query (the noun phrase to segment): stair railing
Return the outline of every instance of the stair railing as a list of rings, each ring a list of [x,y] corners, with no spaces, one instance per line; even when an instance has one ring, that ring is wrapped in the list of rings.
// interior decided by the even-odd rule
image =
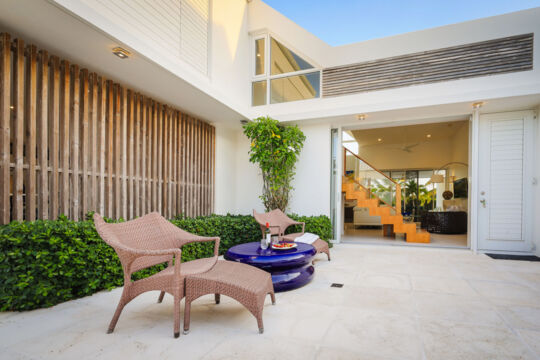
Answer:
[[[393,209],[396,214],[401,214],[401,186],[394,180],[348,149],[344,147],[344,177],[354,182],[363,188],[368,192],[370,198],[376,198],[380,201]],[[353,156],[347,156],[347,152]]]

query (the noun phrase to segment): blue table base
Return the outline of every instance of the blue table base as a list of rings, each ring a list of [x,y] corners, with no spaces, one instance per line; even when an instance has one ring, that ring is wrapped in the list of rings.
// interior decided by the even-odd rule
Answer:
[[[314,275],[314,268],[312,264],[313,257],[317,254],[314,247],[308,244],[298,243],[296,248],[288,250],[276,250],[270,249],[262,250],[258,242],[239,244],[230,248],[224,256],[226,260],[240,262],[254,266],[271,273],[275,292],[285,291],[295,289],[305,285],[311,281]]]
[[[279,271],[270,271],[275,292],[280,292],[295,289],[301,287],[305,285],[311,281],[314,275],[314,266],[308,264],[301,267],[297,268]]]

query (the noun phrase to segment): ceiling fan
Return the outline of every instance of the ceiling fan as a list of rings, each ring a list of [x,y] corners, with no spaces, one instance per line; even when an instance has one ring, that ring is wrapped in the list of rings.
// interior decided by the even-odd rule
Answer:
[[[411,153],[413,148],[421,144],[419,143],[414,143],[416,144],[404,145],[400,148],[400,149],[405,152]]]

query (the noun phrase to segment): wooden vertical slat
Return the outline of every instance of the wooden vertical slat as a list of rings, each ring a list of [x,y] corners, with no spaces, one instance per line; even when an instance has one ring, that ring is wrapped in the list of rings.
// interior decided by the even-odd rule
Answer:
[[[62,176],[61,177],[60,199],[61,213],[69,217],[70,204],[69,193],[70,189],[69,182],[69,169],[70,147],[70,75],[70,66],[68,61],[63,60],[61,63],[61,71],[60,94],[61,99],[60,108],[60,140],[61,144],[60,159]]]
[[[163,172],[163,110],[161,104],[156,104],[158,110],[157,121],[157,127],[158,131],[157,138],[157,150],[158,152],[157,157],[158,161],[157,168],[157,180],[158,184],[157,197],[157,211],[163,214],[162,201],[162,194],[163,190],[162,185],[163,175],[162,170]]]
[[[192,217],[195,215],[195,200],[194,202],[195,194],[195,152],[194,154],[195,146],[195,126],[193,118],[189,117],[189,128],[190,126],[189,135],[190,146],[189,153],[189,162],[188,164],[189,168],[188,172],[189,180],[189,193],[187,198],[189,211],[189,216]]]
[[[135,210],[133,216],[137,217],[141,216],[141,201],[140,197],[141,183],[141,163],[142,159],[141,154],[141,134],[142,130],[141,119],[141,99],[139,94],[134,94],[133,99],[135,102],[135,123],[134,127],[135,135],[135,146],[133,156],[133,160],[135,164],[134,172],[135,180],[135,185],[133,191],[133,198]]]
[[[183,198],[183,176],[184,170],[182,165],[183,163],[183,145],[184,141],[183,132],[183,115],[180,113],[178,113],[178,132],[177,130],[178,138],[178,160],[177,158],[178,168],[177,203],[177,214],[183,214],[183,208],[182,204]]]
[[[128,144],[129,148],[128,153],[128,174],[129,178],[128,189],[128,218],[131,219],[134,217],[134,186],[135,182],[134,159],[134,140],[135,142],[134,135],[134,95],[132,91],[128,91],[128,102],[129,106],[128,111]]]
[[[177,167],[178,149],[177,145],[178,145],[177,129],[178,123],[178,112],[174,110],[173,115],[173,120],[172,125],[173,123],[171,134],[173,141],[173,148],[172,152],[173,152],[172,164],[173,168],[172,171],[173,175],[172,198],[172,213],[173,217],[178,214],[177,209],[177,188],[178,178]]]
[[[83,69],[81,73],[82,82],[81,91],[82,108],[81,115],[82,124],[81,129],[81,162],[81,186],[82,184],[80,200],[81,198],[81,210],[83,217],[86,215],[90,208],[89,205],[93,196],[91,196],[91,192],[96,190],[90,186],[93,176],[92,174],[89,182],[89,159],[91,163],[97,154],[89,152],[89,141],[95,140],[89,138],[89,132],[92,131],[92,124],[89,120],[89,116],[93,116],[93,112],[91,109],[91,98],[89,80],[89,74],[87,69]]]
[[[14,96],[14,100],[13,104],[14,108],[14,136],[13,143],[14,165],[13,196],[12,201],[13,211],[12,220],[23,220],[24,212],[23,186],[24,182],[24,174],[23,170],[24,162],[24,42],[17,38],[14,42],[14,87],[13,92]]]
[[[146,180],[147,178],[146,165],[148,157],[147,154],[147,112],[146,99],[142,96],[140,97],[141,105],[141,119],[142,123],[141,142],[141,178],[140,200],[140,204],[141,210],[140,215],[145,215],[147,212],[147,187]]]
[[[37,121],[37,50],[36,46],[29,46],[27,50],[27,65],[25,117],[27,122],[26,129],[26,156],[28,167],[25,179],[26,200],[25,203],[25,219],[31,221],[36,219],[36,151],[37,141],[36,137]]]
[[[113,172],[114,138],[114,134],[113,130],[114,126],[114,90],[112,80],[107,80],[107,104],[108,102],[107,111],[107,145],[106,149],[107,161],[107,179],[105,192],[107,205],[107,216],[114,217],[113,206],[113,202],[115,194],[113,194]]]
[[[167,109],[163,107],[161,111],[162,115],[161,122],[161,129],[162,137],[160,142],[161,160],[161,168],[160,172],[161,180],[161,186],[160,186],[162,193],[160,197],[161,201],[161,207],[160,212],[164,217],[168,217],[167,210],[166,212],[167,204],[166,200],[167,194],[167,190],[165,184],[167,180],[166,176],[167,170],[167,145],[166,147],[167,139],[166,129],[167,125]]]
[[[10,135],[11,105],[11,37],[7,34],[3,32],[0,36],[0,224],[5,224],[9,223],[11,214],[10,207]]]
[[[153,137],[154,133],[153,128],[153,106],[151,102],[146,98],[147,115],[146,113],[147,119],[146,120],[147,130],[146,141],[147,147],[146,151],[147,169],[146,183],[147,181],[146,190],[146,212],[148,213],[154,210],[153,205],[153,195],[154,183],[153,185],[154,162],[153,153],[154,155],[153,144],[154,146]]]
[[[71,152],[72,190],[71,194],[72,204],[71,218],[77,222],[79,218],[80,200],[79,187],[80,180],[79,177],[79,139],[80,129],[79,125],[80,107],[80,71],[78,65],[72,65],[72,76],[73,90],[71,112]],[[87,152],[84,152],[84,158],[86,158]]]
[[[59,212],[59,146],[60,124],[59,114],[60,112],[60,76],[59,59],[54,56],[50,58],[51,84],[49,103],[50,101],[49,110],[50,108],[49,117],[51,122],[49,139],[50,143],[49,154],[49,161],[51,166],[51,170],[49,200],[50,207],[49,211],[51,220],[57,219]]]
[[[125,88],[119,86],[120,93],[119,93],[121,105],[121,135],[120,139],[121,171],[121,175],[120,179],[121,183],[121,199],[120,203],[121,209],[121,215],[124,219],[128,219],[127,206],[127,159],[128,155],[127,136],[127,109],[128,105],[127,100],[127,93]]]
[[[153,127],[152,136],[153,134],[152,145],[153,148],[152,157],[152,211],[158,211],[158,199],[157,201],[158,192],[157,187],[159,186],[157,172],[158,174],[158,164],[159,160],[158,155],[158,112],[159,112],[157,104],[154,102],[152,102],[153,114],[152,119],[153,123]]]
[[[107,90],[105,78],[100,78],[98,81],[99,94],[98,95],[99,115],[100,113],[99,122],[99,137],[100,139],[99,144],[100,174],[99,185],[100,189],[99,196],[99,212],[104,215],[109,211],[105,204],[105,183],[106,161],[106,156],[105,156],[107,139],[106,135],[107,121]]]
[[[122,120],[122,88],[116,84],[114,86],[115,91],[114,92],[114,145],[113,149],[114,165],[114,169],[113,173],[114,179],[114,202],[113,200],[115,218],[123,217],[123,206],[122,177],[123,173],[122,162],[123,157],[122,138],[123,133]]]
[[[91,211],[99,211],[99,193],[98,182],[99,174],[98,176],[99,168],[98,161],[99,157],[98,148],[98,136],[99,132],[98,115],[99,117],[98,106],[99,101],[98,96],[98,81],[96,73],[90,76],[91,94],[91,116],[89,116],[91,123],[91,180],[90,187],[91,191],[88,195],[89,199],[89,206]]]
[[[39,84],[37,104],[37,114],[39,151],[38,152],[40,170],[39,183],[39,188],[38,201],[39,199],[38,212],[39,218],[44,219],[49,219],[49,174],[48,151],[49,151],[48,138],[49,119],[48,114],[48,102],[49,78],[48,53],[45,51],[40,51],[39,56]]]

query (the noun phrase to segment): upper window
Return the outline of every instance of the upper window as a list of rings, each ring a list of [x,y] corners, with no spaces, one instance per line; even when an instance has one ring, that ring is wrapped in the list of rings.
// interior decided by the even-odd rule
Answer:
[[[281,74],[303,70],[310,69],[314,67],[303,59],[297,55],[295,53],[273,38],[271,38],[271,75]]]
[[[252,106],[271,104],[316,98],[320,97],[320,71],[307,61],[278,41],[269,36],[256,38],[254,41],[254,69],[252,87]]]
[[[265,74],[265,38],[260,38],[255,40],[255,75],[261,75]]]

